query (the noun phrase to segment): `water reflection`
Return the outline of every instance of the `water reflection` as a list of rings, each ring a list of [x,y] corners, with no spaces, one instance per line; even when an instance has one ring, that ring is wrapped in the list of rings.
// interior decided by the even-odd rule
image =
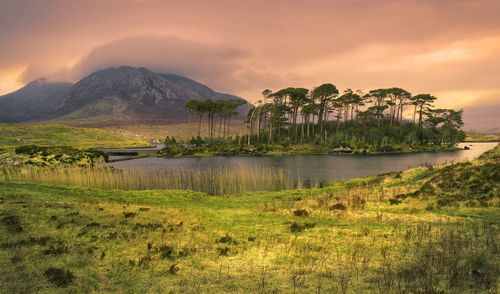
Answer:
[[[467,144],[471,149],[452,152],[430,152],[399,154],[369,155],[295,155],[271,157],[267,156],[259,157],[242,157],[244,156],[197,158],[145,158],[109,163],[114,167],[120,169],[147,170],[204,169],[212,169],[218,167],[251,169],[257,167],[275,167],[287,171],[293,179],[293,186],[298,188],[321,187],[334,180],[362,177],[393,171],[399,171],[427,164],[441,164],[465,161],[475,158],[486,151],[495,147],[497,143],[468,143],[459,145],[463,148]]]

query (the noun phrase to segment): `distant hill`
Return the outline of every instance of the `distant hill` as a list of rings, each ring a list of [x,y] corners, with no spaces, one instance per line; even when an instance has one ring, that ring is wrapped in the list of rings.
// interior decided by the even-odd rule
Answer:
[[[71,83],[58,83],[50,82],[44,79],[40,79],[31,82],[22,88],[12,93],[6,95],[0,96],[0,122],[14,122],[35,121],[46,120],[55,116],[55,113],[62,103],[72,85]]]
[[[42,80],[33,82],[13,93],[0,97],[0,122],[51,121],[82,121],[94,124],[103,123],[111,124],[116,123],[164,123],[185,121],[188,117],[188,112],[185,106],[188,101],[194,99],[198,100],[209,99],[215,100],[226,99],[243,99],[233,95],[219,93],[204,85],[188,78],[172,74],[156,73],[144,68],[121,66],[97,71],[83,78],[75,84],[59,83],[52,83]],[[244,114],[249,105],[240,108],[240,116]]]
[[[464,128],[471,132],[491,134],[500,134],[500,105],[482,105],[480,106],[470,106],[465,108],[463,118],[465,124]]]

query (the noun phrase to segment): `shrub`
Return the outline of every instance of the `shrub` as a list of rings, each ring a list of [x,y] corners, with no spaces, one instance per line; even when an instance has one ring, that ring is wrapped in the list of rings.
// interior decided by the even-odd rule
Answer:
[[[160,252],[160,256],[161,258],[174,259],[174,247],[173,247],[169,245],[161,245],[158,249]]]
[[[230,235],[226,233],[224,236],[217,240],[219,241],[216,242],[221,243],[234,244],[238,244],[237,240],[236,240],[230,236]]]
[[[138,261],[138,265],[141,266],[148,267],[152,260],[151,254],[150,256],[149,253],[144,256],[140,257]]]
[[[218,248],[219,255],[223,256],[227,256],[229,254],[230,248],[231,247],[225,246],[221,247]]]
[[[447,198],[442,198],[438,199],[436,203],[438,207],[449,206],[450,206],[456,203],[456,201],[454,199],[446,197]]]
[[[73,281],[75,277],[71,271],[62,269],[61,268],[49,267],[44,273],[44,274],[48,281],[58,287],[66,287],[70,285]]]
[[[289,227],[289,228],[292,233],[299,233],[309,228],[312,228],[316,225],[313,223],[308,223],[300,224],[296,222],[293,222]]]
[[[337,203],[333,205],[330,208],[330,210],[334,210],[343,211],[347,209],[347,208],[344,204],[340,203]]]
[[[355,209],[362,209],[366,208],[366,200],[361,197],[357,195],[356,195],[352,197],[352,207]]]
[[[132,218],[136,216],[136,213],[132,212],[123,212],[123,216],[126,218]]]
[[[24,163],[30,165],[43,166],[75,164],[85,166],[94,164],[101,160],[108,161],[108,155],[101,151],[90,149],[77,149],[65,146],[57,146],[47,147],[32,145],[27,145],[25,146],[20,146],[15,148],[15,153],[27,157]]]
[[[304,209],[298,209],[294,211],[293,214],[298,217],[306,217],[310,215],[308,214],[310,214],[308,210]]]
[[[172,275],[175,275],[179,270],[179,266],[178,268],[177,264],[172,264],[169,269],[169,273]]]
[[[21,261],[22,261],[22,257],[20,253],[19,252],[15,252],[11,257],[10,259],[12,263],[17,263]]]
[[[411,258],[398,267],[394,277],[400,281],[399,292],[426,293],[442,293],[446,292],[455,293],[475,293],[494,288],[498,280],[499,272],[495,257],[497,249],[495,243],[490,243],[489,239],[495,238],[497,232],[496,227],[484,224],[484,227],[475,226],[449,230],[439,232],[437,237],[433,237],[434,242],[418,242],[413,249]],[[479,235],[483,236],[477,239]]]
[[[7,215],[2,218],[2,222],[6,228],[8,232],[13,233],[18,233],[23,231],[23,228],[20,222],[20,220],[18,216],[12,215]]]

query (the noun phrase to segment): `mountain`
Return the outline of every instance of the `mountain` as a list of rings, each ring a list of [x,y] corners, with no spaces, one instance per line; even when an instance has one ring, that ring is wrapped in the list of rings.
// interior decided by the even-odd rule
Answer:
[[[60,106],[65,98],[66,94],[73,84],[69,83],[63,83],[51,82],[44,79],[40,79],[31,82],[22,88],[12,93],[6,95],[0,96],[0,122],[21,122],[45,120],[54,116],[56,111]]]
[[[500,133],[500,105],[486,105],[465,107],[463,116],[463,120],[465,124],[464,128],[470,131],[480,133],[487,133],[496,134]]]
[[[98,123],[163,123],[183,121],[188,119],[188,112],[185,106],[188,101],[194,99],[198,100],[209,99],[215,100],[226,99],[243,99],[232,95],[219,93],[204,85],[188,78],[172,74],[156,73],[144,68],[121,66],[97,71],[85,77],[73,85],[69,84],[59,92],[43,95],[35,89],[31,91],[25,91],[32,83],[17,91],[0,98],[0,108],[3,108],[3,100],[9,95],[15,97],[8,99],[10,105],[15,105],[16,109],[24,109],[21,116],[16,112],[8,116],[4,114],[0,115],[0,121],[7,121],[7,117],[11,122],[48,120],[63,121],[74,121]],[[30,103],[39,104],[37,98],[44,97],[50,107],[42,112],[38,111],[36,107],[28,107]],[[248,109],[248,105],[240,108],[240,116]],[[29,96],[24,93],[31,92]]]

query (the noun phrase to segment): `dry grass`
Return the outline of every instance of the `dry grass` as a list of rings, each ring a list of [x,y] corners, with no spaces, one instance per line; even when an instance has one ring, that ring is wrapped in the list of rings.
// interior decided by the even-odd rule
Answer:
[[[188,190],[205,192],[211,195],[217,195],[240,194],[253,191],[273,191],[293,188],[294,183],[289,173],[282,169],[274,167],[260,167],[256,166],[252,168],[232,167],[216,167],[208,169],[195,168],[183,169],[149,171],[131,170],[116,170],[104,164],[90,167],[69,166],[63,167],[59,166],[43,168],[36,167],[10,168],[3,168],[0,172],[0,180],[13,181],[23,181],[39,183],[70,185],[103,189],[138,190],[168,189],[175,190]]]
[[[436,293],[443,291],[454,293],[494,293],[498,288],[498,227],[498,219],[483,222],[479,215],[498,213],[498,208],[437,210],[429,212],[424,209],[409,210],[416,202],[391,205],[385,200],[370,198],[362,205],[346,198],[354,185],[341,184],[325,189],[250,194],[240,197],[205,196],[191,192],[175,191],[114,191],[0,182],[0,232],[6,236],[0,243],[0,286],[10,292],[90,292],[245,293]],[[49,268],[56,268],[73,275],[65,289],[43,276]],[[380,193],[380,185],[395,184],[390,180],[363,186],[364,194]],[[345,210],[330,210],[337,201],[345,203]],[[463,216],[450,216],[459,211]],[[9,231],[10,226],[22,228]],[[305,209],[307,213],[293,213]]]
[[[0,181],[0,289],[7,293],[35,292],[40,293],[86,292],[123,293],[462,293],[498,293],[500,270],[499,246],[500,206],[469,207],[464,202],[429,208],[440,196],[407,197],[393,202],[394,195],[412,193],[440,171],[439,167],[423,168],[404,172],[334,183],[326,188],[318,189],[249,193],[242,196],[210,196],[202,193],[163,190],[131,191],[83,188],[67,186]],[[494,160],[496,153],[478,160]],[[58,182],[65,176],[56,173]],[[48,172],[37,176],[54,176]]]

